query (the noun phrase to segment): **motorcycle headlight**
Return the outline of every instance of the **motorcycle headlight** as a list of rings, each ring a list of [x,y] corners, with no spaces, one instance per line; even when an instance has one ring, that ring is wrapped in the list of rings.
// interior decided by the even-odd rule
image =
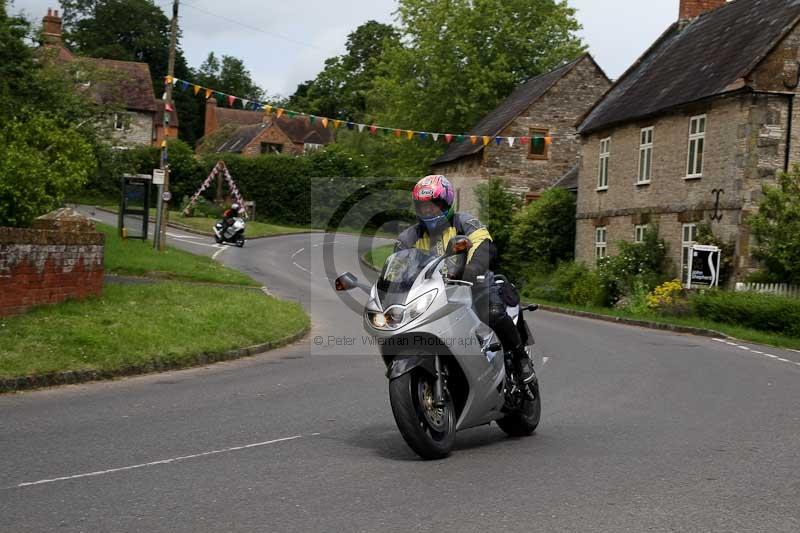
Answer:
[[[398,329],[407,323],[417,318],[425,312],[432,304],[438,294],[438,290],[434,289],[417,298],[405,306],[399,305],[393,306],[388,310],[384,312],[367,310],[366,314],[370,324],[377,329],[390,330],[394,330]]]
[[[428,292],[417,298],[407,305],[407,317],[409,321],[414,320],[426,311],[432,304],[439,290],[435,289]]]

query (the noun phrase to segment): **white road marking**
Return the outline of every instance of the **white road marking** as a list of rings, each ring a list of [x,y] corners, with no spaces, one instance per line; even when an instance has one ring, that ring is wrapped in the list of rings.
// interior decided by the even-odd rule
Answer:
[[[297,255],[305,250],[305,248],[304,247],[295,251],[291,257],[293,261],[294,259]]]
[[[300,269],[309,274],[312,274],[312,272],[308,270],[294,261],[294,258],[299,254],[305,250],[305,248],[304,247],[297,250],[292,254],[291,258],[293,262],[293,265]]]
[[[771,354],[752,349],[748,347],[726,340],[722,339],[715,338],[711,340],[722,343],[748,351],[755,354],[762,355],[769,358],[779,361],[791,364],[800,367],[800,362],[790,360]],[[796,350],[790,350],[793,351],[798,351]]]
[[[224,247],[220,247],[220,249],[212,255],[212,259],[216,259],[218,255],[225,251],[226,247],[222,246]]]
[[[313,273],[295,262],[292,264],[305,272],[309,274]]]
[[[153,466],[173,463],[185,460],[252,448],[303,438],[300,434],[295,436],[277,439],[241,446],[234,447],[167,459],[134,465],[124,467],[86,473],[49,479],[45,479],[32,482],[26,482],[16,485],[16,487],[23,487],[51,483],[87,477],[90,477]]]

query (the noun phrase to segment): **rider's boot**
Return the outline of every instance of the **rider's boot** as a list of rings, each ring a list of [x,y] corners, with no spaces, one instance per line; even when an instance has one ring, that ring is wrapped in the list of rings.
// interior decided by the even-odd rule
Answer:
[[[526,384],[533,382],[536,378],[536,376],[532,362],[524,346],[520,346],[512,352],[514,362],[522,382]]]

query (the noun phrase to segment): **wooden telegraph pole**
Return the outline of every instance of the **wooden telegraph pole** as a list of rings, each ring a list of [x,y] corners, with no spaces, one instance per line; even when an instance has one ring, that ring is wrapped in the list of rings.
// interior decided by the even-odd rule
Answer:
[[[169,218],[169,203],[171,199],[171,195],[169,191],[169,181],[170,175],[169,166],[167,160],[166,146],[162,148],[161,157],[161,168],[165,170],[163,190],[159,202],[159,216],[160,224],[156,229],[156,235],[154,239],[154,246],[157,246],[159,251],[164,251],[166,244],[166,229]],[[167,103],[169,107],[174,109],[174,104],[172,96],[176,47],[179,4],[179,0],[173,0],[173,4],[168,63],[168,82],[166,85]],[[167,128],[165,128],[165,142]]]

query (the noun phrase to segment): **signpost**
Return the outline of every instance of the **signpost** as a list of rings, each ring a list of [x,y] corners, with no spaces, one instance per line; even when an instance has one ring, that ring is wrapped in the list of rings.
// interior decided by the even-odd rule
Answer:
[[[691,248],[688,265],[689,269],[687,285],[687,289],[695,288],[712,287],[718,286],[721,256],[721,249],[715,246],[694,244]]]

